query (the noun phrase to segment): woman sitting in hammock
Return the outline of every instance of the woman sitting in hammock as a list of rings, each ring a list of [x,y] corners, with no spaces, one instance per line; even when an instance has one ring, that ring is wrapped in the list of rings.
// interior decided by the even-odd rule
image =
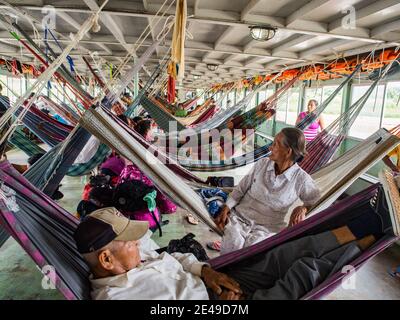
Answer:
[[[216,250],[220,249],[221,253],[225,253],[246,247],[265,239],[279,232],[286,227],[285,218],[290,207],[299,199],[303,202],[303,206],[298,206],[293,210],[290,220],[290,225],[295,225],[303,220],[311,206],[315,204],[320,196],[319,191],[311,177],[298,166],[297,162],[301,160],[305,153],[305,139],[301,130],[294,128],[285,128],[276,136],[270,149],[271,153],[270,157],[258,161],[250,172],[241,181],[231,194],[216,221],[217,225],[225,232],[219,247],[218,242],[208,243],[208,247]]]
[[[122,171],[120,175],[118,184],[128,181],[136,180],[137,181],[141,181],[148,186],[153,187],[154,185],[152,181],[147,177],[133,164],[126,166]],[[167,214],[176,212],[177,208],[175,204],[170,200],[166,197],[158,190],[156,199],[157,207],[160,209],[161,213],[167,213]],[[153,122],[150,120],[141,120],[136,124],[135,129],[138,133],[144,137],[148,141],[153,141],[153,136],[152,132],[153,130]]]
[[[309,142],[313,140],[317,136],[319,132],[325,129],[325,123],[323,118],[321,114],[320,116],[303,131],[305,136],[306,141]],[[296,125],[302,121],[307,115],[315,111],[318,106],[318,102],[314,99],[310,99],[307,106],[307,111],[301,112],[298,116],[297,120],[296,121]]]

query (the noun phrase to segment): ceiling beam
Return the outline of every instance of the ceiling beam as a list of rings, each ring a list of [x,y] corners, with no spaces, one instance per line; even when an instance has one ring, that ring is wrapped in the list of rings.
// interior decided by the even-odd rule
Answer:
[[[194,16],[197,16],[198,12],[199,4],[200,0],[194,0],[194,4],[193,11]]]
[[[249,57],[267,57],[271,58],[271,52],[265,49],[259,48],[250,48],[244,52],[242,47],[229,45],[221,45],[216,49],[214,49],[214,44],[189,40],[186,43],[185,50],[190,50],[206,52],[213,52],[227,54],[234,54]],[[96,44],[100,43],[105,44],[119,44],[119,42],[115,41],[114,37],[110,36],[93,35],[90,40],[81,40],[80,43],[85,44]],[[303,61],[303,59],[299,58],[296,53],[285,52],[273,57],[297,61]],[[11,41],[16,41],[8,32],[0,31],[0,39]],[[165,42],[160,44],[160,47],[164,47],[169,48],[171,45],[171,40],[166,40]],[[126,37],[126,40],[130,43],[136,43],[137,39],[136,37]],[[151,41],[146,41],[141,45],[145,46],[151,46]],[[60,38],[58,42],[68,42],[68,40]],[[51,43],[52,39],[47,40]]]
[[[17,46],[14,46],[9,44],[5,41],[4,40],[0,40],[1,44],[0,47],[3,53],[6,54],[17,54],[18,52],[19,51]]]
[[[57,12],[57,17],[59,17],[69,24],[70,25],[76,30],[80,30],[81,26],[81,24],[74,19],[68,14],[66,12],[60,11],[61,12]],[[86,33],[84,37],[88,39],[91,39],[91,35],[88,33]]]
[[[258,57],[254,57],[252,58],[251,58],[246,61],[245,60],[244,66],[246,66],[259,62],[259,61],[265,59],[263,58]]]
[[[390,32],[395,30],[399,30],[400,28],[400,19],[393,21],[376,27],[371,30],[371,36],[373,37]]]
[[[240,17],[241,21],[244,21],[248,15],[252,10],[261,0],[250,0],[249,2],[242,11]]]
[[[290,26],[297,20],[319,8],[323,5],[333,0],[312,0],[295,11],[290,15],[286,18],[286,26]]]
[[[267,16],[253,15],[249,14],[248,18],[245,22],[240,20],[240,16],[237,12],[229,11],[202,9],[198,8],[196,17],[189,17],[188,20],[193,20],[197,22],[201,22],[231,26],[249,26],[261,23],[270,24],[275,26],[290,33],[296,34],[321,35],[328,36],[333,38],[353,40],[362,41],[372,43],[380,43],[387,42],[383,39],[372,39],[368,37],[357,36],[349,35],[340,31],[328,32],[328,26],[325,28],[318,27],[306,28],[299,28],[293,29],[285,26],[283,18]],[[143,12],[143,10],[129,10],[123,11],[115,9],[102,10],[102,15],[106,14],[111,16],[115,15],[120,16],[143,17],[154,17],[157,12]],[[58,10],[67,12],[90,13],[91,11],[85,8],[75,7],[76,8],[67,7],[54,7]],[[42,6],[30,5],[19,5],[22,7],[29,10],[41,10]],[[193,12],[193,8],[188,8],[189,15]],[[4,4],[1,8],[7,8]],[[173,14],[166,14],[166,17]],[[83,0],[86,1],[95,1],[93,0]]]
[[[393,9],[395,7],[399,7],[400,5],[399,0],[379,0],[364,7],[356,8],[356,22],[363,19],[367,19],[371,16],[384,13],[384,11]],[[328,28],[329,32],[333,32],[342,28],[342,21],[343,17],[341,17],[328,24]],[[348,14],[345,12],[344,16]]]
[[[118,26],[109,13],[102,12],[101,14],[100,12],[100,19],[105,27],[110,31],[118,42],[128,51],[130,50],[130,47],[126,42],[122,31]],[[100,7],[99,6],[95,0],[83,0],[85,4],[89,7],[92,12],[96,12],[98,11]]]
[[[112,54],[112,52],[107,46],[102,43],[96,43],[96,45],[103,49],[103,50],[109,54]]]
[[[209,59],[210,55],[214,52],[212,51],[208,51],[210,52],[206,52],[202,59],[203,61]]]
[[[282,61],[281,59],[276,59],[274,60],[267,62],[269,63],[264,64],[264,68],[267,69],[271,69],[273,66],[278,65],[283,62]]]
[[[152,18],[148,17],[147,19],[150,31],[151,37],[153,42],[156,41],[156,36],[154,31],[153,20],[155,18]],[[148,9],[148,0],[142,0],[143,2],[144,9],[147,11]],[[159,56],[159,48],[157,45],[156,50],[156,55]]]
[[[337,47],[349,43],[345,40],[342,40],[338,39],[340,40],[330,41],[324,44],[316,46],[312,48],[300,52],[299,57],[304,58],[305,58],[323,51],[331,49],[335,49]]]
[[[258,44],[260,43],[260,42],[254,39],[251,39],[247,44],[243,46],[243,51],[246,52],[250,49],[254,47]]]
[[[287,49],[297,45],[314,38],[314,36],[308,35],[303,35],[301,36],[297,36],[293,39],[280,44],[276,47],[272,49],[272,55],[274,55]]]
[[[232,26],[228,26],[215,42],[214,44],[214,48],[216,48],[232,33],[235,29],[236,28]]]

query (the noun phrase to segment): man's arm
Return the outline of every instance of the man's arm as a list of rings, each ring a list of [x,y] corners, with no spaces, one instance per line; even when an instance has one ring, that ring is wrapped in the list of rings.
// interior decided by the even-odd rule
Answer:
[[[208,264],[203,262],[199,262],[195,256],[190,253],[184,254],[175,252],[170,255],[172,256],[180,262],[184,270],[202,278],[206,286],[214,291],[219,296],[223,291],[223,289],[227,289],[237,294],[241,294],[241,292],[239,284],[225,274],[216,271],[211,268]]]

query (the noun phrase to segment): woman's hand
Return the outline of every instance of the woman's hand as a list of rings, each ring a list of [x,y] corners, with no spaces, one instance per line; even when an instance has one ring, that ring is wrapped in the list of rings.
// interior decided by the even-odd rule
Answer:
[[[242,293],[240,286],[237,282],[223,273],[218,272],[209,267],[205,265],[202,269],[201,276],[206,286],[211,289],[219,296],[223,294],[224,290],[228,290],[228,291],[233,293],[228,296],[234,295],[234,296],[238,294],[239,298]]]
[[[228,217],[230,212],[230,208],[228,206],[224,205],[224,206],[221,210],[220,214],[218,216],[215,220],[216,224],[217,225],[219,229],[224,230],[226,223],[227,225]]]
[[[290,218],[289,225],[289,226],[293,226],[299,223],[304,220],[308,211],[308,209],[304,206],[297,206],[293,211]]]

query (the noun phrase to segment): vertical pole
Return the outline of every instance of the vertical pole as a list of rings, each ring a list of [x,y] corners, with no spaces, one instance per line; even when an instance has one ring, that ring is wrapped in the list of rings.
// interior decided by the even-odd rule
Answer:
[[[276,131],[276,120],[277,110],[273,118],[272,131],[272,137],[275,137]],[[275,84],[274,89],[275,90],[274,93],[278,90],[279,84]]]
[[[306,86],[305,82],[302,82],[300,86],[299,98],[298,107],[298,113],[302,112],[304,111],[305,101],[305,86]]]
[[[138,96],[139,90],[139,75],[137,71],[134,75],[134,90],[133,95],[134,95],[133,99],[134,99]]]
[[[341,114],[342,114],[348,111],[351,104],[351,94],[353,81],[351,80],[343,89],[342,105],[341,110]],[[347,148],[347,143],[348,145],[347,139],[349,138],[345,138],[345,140],[342,144],[340,150],[340,154],[342,154],[346,152]]]

